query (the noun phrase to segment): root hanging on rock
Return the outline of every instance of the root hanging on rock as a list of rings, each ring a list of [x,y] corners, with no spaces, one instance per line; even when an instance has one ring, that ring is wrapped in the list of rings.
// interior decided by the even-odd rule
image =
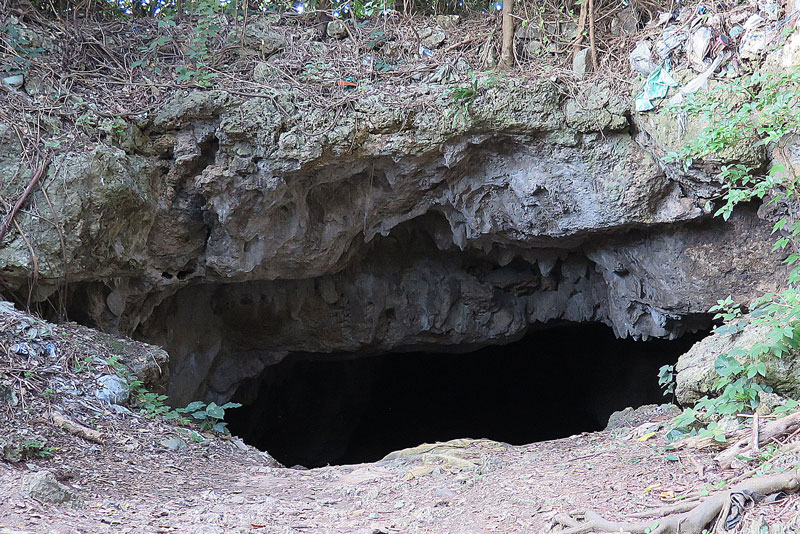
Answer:
[[[47,169],[50,161],[43,161],[33,174],[32,177],[24,191],[0,225],[0,241],[2,241],[14,218],[17,213],[27,200],[37,185]]]
[[[789,472],[748,480],[729,490],[717,493],[706,498],[687,511],[677,512],[682,508],[676,508],[676,512],[661,518],[630,522],[609,521],[592,511],[585,512],[585,522],[577,524],[573,518],[566,519],[556,515],[555,522],[568,528],[558,531],[558,534],[586,534],[596,532],[626,532],[632,534],[701,534],[708,525],[715,521],[725,522],[731,505],[731,495],[749,490],[755,493],[768,494],[779,492],[795,492],[800,486],[800,474],[796,469]]]

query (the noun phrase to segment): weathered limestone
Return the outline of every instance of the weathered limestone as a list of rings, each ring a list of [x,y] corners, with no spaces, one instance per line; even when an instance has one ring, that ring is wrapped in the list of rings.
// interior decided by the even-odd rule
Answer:
[[[720,355],[728,353],[737,347],[747,350],[754,345],[765,341],[770,331],[769,325],[749,325],[737,334],[714,334],[697,343],[686,353],[681,356],[675,368],[677,373],[676,398],[682,405],[689,406],[705,395],[714,396],[713,385],[720,376],[715,372],[715,362]],[[795,398],[800,397],[800,361],[795,354],[785,354],[782,358],[765,358],[766,372],[763,383],[771,387],[782,397]]]
[[[372,95],[354,103],[352,109],[323,111],[280,88],[267,98],[245,98],[219,91],[181,93],[154,115],[128,124],[127,135],[61,156],[50,168],[44,187],[62,226],[63,246],[42,193],[35,194],[32,207],[44,217],[19,217],[37,252],[39,283],[33,297],[40,301],[58,291],[68,273],[70,311],[76,319],[163,345],[171,354],[173,400],[227,399],[241,381],[294,351],[373,353],[444,345],[461,351],[520,338],[530,326],[552,320],[605,322],[620,336],[673,337],[707,325],[706,310],[721,295],[734,294],[744,301],[776,286],[768,225],[752,211],[740,210],[728,225],[712,219],[704,206],[720,187],[705,171],[682,172],[658,160],[673,143],[674,117],[637,117],[633,137],[627,102],[604,87],[587,88],[579,98],[565,99],[549,80],[525,86],[509,81],[490,87],[466,109],[447,100],[448,86],[420,85],[408,89],[437,94],[444,111],[425,108],[399,109]],[[13,292],[23,292],[33,268],[27,246],[17,232],[10,232],[0,246],[0,281]],[[0,144],[0,174],[12,177],[0,194],[18,191],[30,175],[12,144]],[[766,158],[756,149],[747,157]]]

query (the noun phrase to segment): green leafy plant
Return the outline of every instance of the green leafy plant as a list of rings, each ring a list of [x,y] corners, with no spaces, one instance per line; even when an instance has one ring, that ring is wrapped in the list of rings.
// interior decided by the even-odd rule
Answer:
[[[53,456],[56,450],[55,446],[47,446],[47,441],[35,439],[25,439],[22,444],[24,457],[34,457],[47,458]]]
[[[675,376],[674,365],[665,365],[659,368],[658,383],[664,394],[666,396],[674,394],[675,388]]]
[[[11,53],[6,56],[6,61],[3,70],[10,75],[27,74],[30,68],[32,59],[42,56],[45,51],[43,48],[32,45],[19,31],[14,25],[4,25],[0,27],[0,32],[7,34],[5,41],[6,46]]]
[[[776,205],[778,211],[789,214],[774,223],[773,233],[778,236],[772,251],[786,251],[784,263],[791,268],[784,288],[781,292],[763,294],[746,308],[734,302],[730,296],[717,302],[710,310],[723,324],[714,330],[719,334],[736,334],[749,325],[766,325],[768,332],[763,340],[749,347],[738,347],[716,358],[715,369],[718,377],[713,386],[714,395],[704,397],[694,406],[673,421],[673,438],[694,432],[704,423],[703,433],[721,441],[725,435],[710,422],[709,417],[752,412],[758,407],[761,393],[771,393],[771,388],[763,383],[769,361],[800,348],[800,222],[796,208],[800,202],[800,180],[780,159],[789,162],[786,152],[786,138],[800,131],[800,67],[789,73],[756,73],[741,81],[728,82],[715,90],[690,100],[674,111],[696,114],[709,124],[681,152],[668,154],[664,161],[681,164],[687,170],[697,159],[712,163],[734,146],[762,147],[779,160],[764,173],[754,166],[742,164],[721,165],[718,177],[722,184],[722,194],[717,200],[715,215],[727,220],[737,205],[754,200]]]
[[[201,401],[194,401],[185,407],[177,410],[180,413],[190,414],[192,418],[199,422],[201,430],[210,430],[220,434],[229,434],[226,423],[223,421],[226,409],[241,407],[239,403],[228,402],[220,406],[213,402],[207,404]]]
[[[138,48],[142,56],[131,63],[130,68],[152,68],[153,72],[161,75],[164,65],[155,60],[161,48],[168,47],[184,52],[184,60],[179,63],[168,67],[173,72],[178,83],[192,83],[203,88],[209,88],[218,74],[212,71],[214,60],[214,43],[219,39],[221,27],[219,18],[229,5],[218,0],[196,0],[191,3],[193,8],[191,12],[192,20],[191,29],[188,40],[170,34],[161,35]],[[165,31],[177,26],[176,18],[178,14],[175,10],[167,8],[159,11],[160,18],[158,25],[159,30]]]
[[[467,108],[475,99],[479,94],[480,90],[478,80],[471,70],[469,73],[471,79],[471,83],[469,85],[456,87],[450,90],[449,95],[454,104]]]

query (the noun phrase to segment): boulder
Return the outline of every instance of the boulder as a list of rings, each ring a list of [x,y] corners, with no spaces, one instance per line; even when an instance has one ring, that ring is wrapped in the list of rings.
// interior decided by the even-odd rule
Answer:
[[[45,470],[34,472],[23,480],[22,487],[23,493],[43,503],[50,504],[61,504],[78,500],[73,491],[57,481],[52,472]]]
[[[768,325],[749,325],[736,334],[714,334],[697,343],[686,353],[680,357],[675,367],[677,375],[676,398],[683,406],[691,405],[705,395],[714,396],[713,383],[719,378],[714,365],[719,356],[728,353],[736,347],[748,349],[757,343],[764,343],[771,329]],[[800,358],[795,354],[785,354],[781,357],[765,357],[766,373],[763,383],[773,388],[778,395],[797,399],[800,395]],[[775,400],[766,399],[773,404],[777,404]]]
[[[572,66],[573,73],[579,78],[583,78],[587,73],[591,71],[590,55],[591,51],[587,47],[581,50],[574,56]]]

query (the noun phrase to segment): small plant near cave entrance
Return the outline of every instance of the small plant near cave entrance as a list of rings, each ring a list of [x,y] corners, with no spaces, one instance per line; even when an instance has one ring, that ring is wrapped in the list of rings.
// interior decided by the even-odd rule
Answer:
[[[117,355],[112,355],[107,360],[107,365],[119,376],[127,381],[131,392],[144,416],[148,418],[159,418],[177,425],[188,425],[193,421],[198,423],[201,431],[208,431],[227,436],[230,433],[224,420],[226,409],[241,407],[240,403],[228,402],[220,406],[213,402],[207,404],[202,401],[193,401],[183,408],[173,408],[166,404],[167,395],[156,393],[149,390],[130,371]]]
[[[735,335],[749,326],[763,326],[767,332],[762,340],[749,347],[738,347],[717,357],[715,364],[717,378],[712,387],[715,396],[705,396],[675,419],[667,439],[674,440],[694,434],[725,443],[725,435],[714,420],[754,412],[759,405],[762,393],[772,393],[772,388],[765,384],[769,362],[800,350],[800,178],[794,173],[786,141],[800,132],[800,67],[788,73],[755,73],[741,81],[726,82],[705,94],[691,95],[687,101],[670,111],[702,117],[708,125],[679,153],[670,153],[663,159],[668,163],[679,163],[687,171],[695,160],[715,161],[719,154],[741,146],[761,147],[772,156],[774,164],[766,172],[755,165],[722,165],[718,176],[723,185],[723,194],[708,202],[707,209],[717,208],[713,214],[727,220],[737,205],[754,200],[762,201],[783,216],[775,222],[772,233],[778,236],[772,251],[786,251],[783,263],[791,267],[783,291],[766,293],[746,307],[735,303],[730,296],[720,300],[710,310],[723,324],[715,329],[715,333]],[[658,380],[667,395],[674,391],[673,369],[662,368]],[[796,409],[799,403],[790,399],[777,413]]]
[[[207,404],[201,401],[194,401],[185,407],[175,410],[179,413],[186,414],[190,414],[193,419],[197,421],[202,431],[212,431],[222,435],[226,435],[230,433],[227,427],[227,423],[223,421],[226,409],[241,407],[239,403],[228,402],[220,406],[213,402]]]

